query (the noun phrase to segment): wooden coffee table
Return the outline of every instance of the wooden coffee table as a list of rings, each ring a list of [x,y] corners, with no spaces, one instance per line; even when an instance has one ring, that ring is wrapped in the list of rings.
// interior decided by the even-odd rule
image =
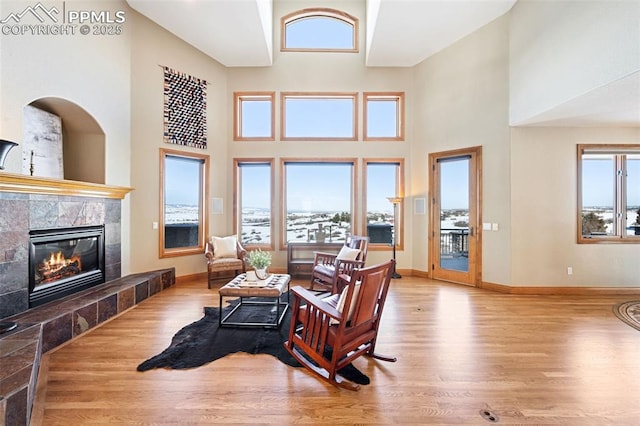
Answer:
[[[289,291],[290,275],[286,274],[270,274],[266,280],[260,280],[253,283],[245,281],[245,274],[241,274],[219,289],[219,305],[220,309],[219,324],[220,327],[252,327],[279,328],[283,318],[289,306]],[[251,307],[258,305],[270,305],[276,308],[276,316],[273,322],[247,322],[233,321],[232,315],[241,309],[251,309]],[[227,297],[241,298],[239,302],[230,312],[223,316],[223,299]],[[281,296],[286,290],[287,298],[286,302],[281,301]]]

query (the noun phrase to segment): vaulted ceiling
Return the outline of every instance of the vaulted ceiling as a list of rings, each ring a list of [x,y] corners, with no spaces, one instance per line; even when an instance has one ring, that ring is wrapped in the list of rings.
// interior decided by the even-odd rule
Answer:
[[[362,2],[366,7],[366,18],[360,18],[365,27],[365,53],[367,66],[410,67],[417,64],[502,15],[512,8],[517,0],[347,0]],[[269,66],[273,63],[274,33],[281,29],[274,23],[273,4],[283,0],[126,0],[131,7],[227,67],[248,67]],[[640,126],[640,71],[623,79],[592,91],[535,117],[513,125],[588,126]]]
[[[367,0],[366,5],[366,23],[361,16],[361,24],[365,24],[366,38],[366,62],[368,66],[401,67],[413,66],[507,12],[517,0],[466,0],[454,1],[432,0]],[[272,65],[273,33],[280,30],[273,25],[272,3],[280,0],[167,0],[161,1],[139,0],[127,0],[131,7],[227,67],[266,66]]]

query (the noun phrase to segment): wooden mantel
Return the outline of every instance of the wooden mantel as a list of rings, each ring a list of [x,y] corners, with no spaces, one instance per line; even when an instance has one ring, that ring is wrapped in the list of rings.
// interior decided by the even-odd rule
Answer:
[[[65,195],[106,198],[122,199],[134,188],[107,185],[69,180],[57,179],[0,172],[0,192]]]

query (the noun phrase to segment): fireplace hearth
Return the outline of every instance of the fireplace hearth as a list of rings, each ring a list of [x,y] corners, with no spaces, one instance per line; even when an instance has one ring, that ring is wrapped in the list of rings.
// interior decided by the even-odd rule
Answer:
[[[94,226],[40,230],[33,230],[29,232],[29,307],[35,307],[85,289],[105,282],[105,256],[104,225]]]
[[[1,172],[0,177],[0,320],[22,313],[34,306],[30,299],[30,293],[35,287],[34,270],[30,270],[30,232],[35,230],[75,228],[94,226],[104,226],[104,281],[107,282],[121,277],[122,261],[121,257],[122,243],[121,227],[122,223],[122,201],[131,189],[117,186],[30,176]],[[83,259],[82,268],[86,266]]]

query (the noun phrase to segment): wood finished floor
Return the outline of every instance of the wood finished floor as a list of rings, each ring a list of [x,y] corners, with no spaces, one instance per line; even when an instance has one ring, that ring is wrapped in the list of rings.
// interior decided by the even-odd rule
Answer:
[[[142,373],[135,370],[139,363],[165,349],[176,330],[202,317],[202,307],[217,305],[217,289],[208,290],[205,282],[181,283],[147,300],[124,314],[44,357],[31,425],[64,425],[135,424],[174,425],[239,423],[250,424],[416,424],[489,425],[479,412],[488,409],[499,418],[496,424],[555,425],[640,425],[640,333],[617,319],[612,312],[612,304],[634,298],[627,296],[521,296],[500,294],[453,284],[406,277],[392,282],[379,336],[378,351],[398,356],[397,364],[361,358],[354,362],[373,382],[356,392],[337,389],[314,378],[302,368],[292,368],[267,355],[235,354],[193,370],[153,370]]]

